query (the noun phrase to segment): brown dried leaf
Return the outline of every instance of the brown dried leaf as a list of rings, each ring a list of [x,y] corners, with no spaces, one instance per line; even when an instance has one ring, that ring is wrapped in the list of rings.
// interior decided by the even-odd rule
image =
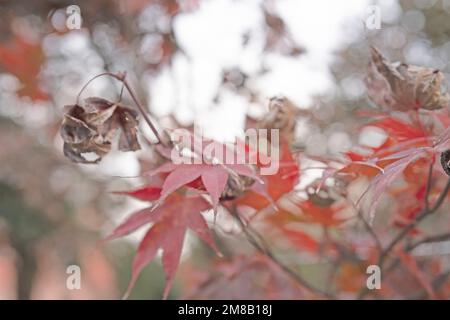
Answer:
[[[64,153],[71,161],[79,163],[96,163],[100,161],[102,157],[110,151],[111,147],[111,142],[118,130],[120,131],[119,144],[120,151],[132,151],[139,150],[140,146],[137,139],[137,112],[129,108],[113,103],[101,98],[92,97],[85,100],[84,107],[77,105],[69,106],[68,111],[65,115],[61,129],[61,135],[64,141]],[[82,155],[87,153],[93,153],[98,157],[93,160],[88,160]]]
[[[386,59],[375,47],[371,47],[371,61],[369,67],[369,71],[366,80],[369,98],[378,105],[385,108],[394,110],[405,111],[422,108],[430,110],[443,108],[449,105],[450,96],[442,87],[444,78],[443,74],[440,70],[424,67],[410,65],[398,62],[393,63]]]
[[[446,174],[450,176],[450,150],[445,150],[447,151],[442,152],[440,157],[441,165]]]
[[[135,151],[140,149],[140,146],[138,142],[137,135],[137,127],[138,123],[137,118],[137,113],[132,110],[128,110],[130,111],[121,112],[117,114],[117,121],[120,127],[122,133],[119,140],[119,150],[124,151]]]

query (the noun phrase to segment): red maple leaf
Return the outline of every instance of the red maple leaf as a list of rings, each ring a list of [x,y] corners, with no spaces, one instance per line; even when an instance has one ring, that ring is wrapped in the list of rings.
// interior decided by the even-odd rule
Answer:
[[[391,137],[396,143],[393,145],[389,144],[375,151],[370,155],[356,161],[352,161],[345,165],[340,169],[329,169],[324,171],[322,181],[336,174],[342,173],[363,174],[373,177],[366,191],[361,195],[360,200],[370,191],[372,195],[370,200],[369,211],[369,217],[373,219],[376,208],[382,196],[390,185],[395,180],[411,165],[421,159],[428,159],[433,162],[437,154],[449,149],[450,133],[449,127],[438,135],[427,135],[421,130],[416,129],[410,124],[391,118],[385,118],[384,120],[372,123],[390,131]],[[377,169],[378,173],[374,176],[374,169]],[[352,158],[356,158],[354,154],[350,154]]]
[[[384,130],[392,138],[398,141],[403,141],[408,140],[425,137],[426,134],[423,129],[419,127],[419,128],[410,123],[396,118],[391,116],[386,116],[382,118],[373,121],[365,126],[372,126],[380,128]]]
[[[292,203],[295,207],[287,206],[279,206],[274,214],[267,217],[271,224],[283,228],[290,223],[316,223],[328,227],[337,226],[346,220],[340,217],[339,216],[339,212],[343,210],[345,207],[344,203],[334,203],[330,205],[320,205],[316,204],[311,200],[306,200],[302,199],[293,201]]]
[[[399,249],[397,253],[402,263],[411,274],[425,290],[431,299],[438,299],[438,297],[429,278],[429,275],[422,271],[417,262],[413,257],[413,256],[407,253],[403,250]]]
[[[271,204],[271,200],[276,201],[285,194],[291,192],[297,183],[300,175],[300,170],[298,162],[290,152],[288,144],[281,141],[280,160],[278,173],[272,175],[268,175],[263,177],[267,191],[268,197],[258,193],[253,189],[246,192],[242,197],[238,199],[237,203],[242,206],[248,206],[257,210],[261,210]]]
[[[320,246],[319,242],[307,233],[303,231],[290,228],[284,226],[280,228],[284,236],[297,248],[301,250],[312,252],[314,253],[318,251]]]
[[[197,189],[204,190],[210,195],[214,210],[216,210],[218,204],[221,196],[225,189],[230,175],[249,177],[255,180],[255,184],[258,185],[264,184],[262,180],[254,171],[250,165],[242,164],[227,164],[217,163],[219,164],[205,163],[200,164],[192,163],[186,163],[176,164],[170,161],[157,168],[143,174],[147,176],[153,176],[159,174],[168,174],[163,182],[160,197],[158,201],[158,205],[166,199],[171,194],[177,190],[185,186],[192,187]],[[260,187],[257,191],[264,194],[264,190],[259,191]]]
[[[124,236],[129,234],[146,224],[153,223],[140,243],[132,267],[132,276],[125,296],[129,295],[143,268],[154,259],[159,249],[162,249],[162,257],[163,267],[166,274],[166,284],[163,297],[167,298],[172,285],[179,262],[186,232],[188,228],[194,231],[197,235],[214,249],[219,254],[218,250],[204,218],[200,212],[210,209],[210,205],[200,196],[191,197],[174,193],[168,197],[164,203],[155,209],[152,207],[145,208],[133,214],[115,229],[112,234],[105,239],[110,240]]]
[[[45,58],[40,44],[31,43],[25,40],[21,36],[17,36],[6,43],[0,44],[0,63],[3,68],[17,77],[22,82],[22,88],[16,93],[20,96],[27,96],[34,100],[47,100],[48,96],[39,85],[38,81],[38,77],[40,70]]]
[[[161,191],[161,187],[159,186],[152,186],[148,185],[150,186],[146,186],[130,191],[126,191],[114,192],[115,194],[124,195],[130,196],[143,201],[154,201],[160,198]]]

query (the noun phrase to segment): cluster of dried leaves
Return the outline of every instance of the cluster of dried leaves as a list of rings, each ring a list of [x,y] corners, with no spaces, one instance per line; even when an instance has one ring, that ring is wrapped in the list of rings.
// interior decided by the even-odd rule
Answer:
[[[92,97],[85,100],[84,106],[77,105],[67,106],[68,111],[65,115],[61,129],[61,135],[64,141],[64,153],[71,161],[79,163],[98,163],[111,149],[111,144],[115,135],[119,132],[119,150],[124,151],[135,151],[141,149],[137,137],[138,113],[134,110],[116,103],[113,103],[101,98],[96,97]],[[82,155],[86,153],[94,153],[97,157],[93,160],[88,160]]]
[[[445,81],[443,74],[440,70],[425,67],[409,65],[405,63],[398,62],[392,63],[386,58],[373,46],[371,49],[371,59],[369,71],[366,81],[369,98],[379,106],[391,110],[407,111],[421,108],[429,110],[439,109],[448,107],[450,98],[449,94],[444,89],[443,80]]]

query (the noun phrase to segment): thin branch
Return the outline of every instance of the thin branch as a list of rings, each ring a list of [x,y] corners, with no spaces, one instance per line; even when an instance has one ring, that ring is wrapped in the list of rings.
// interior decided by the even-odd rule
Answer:
[[[428,177],[426,185],[425,195],[424,198],[425,206],[425,210],[428,210],[429,208],[430,203],[429,202],[429,196],[431,191],[432,185],[432,178],[434,162],[434,159],[433,159],[430,164],[429,168]]]
[[[261,235],[255,230],[246,225],[242,219],[236,211],[237,210],[233,210],[232,214],[240,226],[250,244],[257,250],[269,258],[273,262],[277,265],[284,271],[292,278],[302,286],[312,292],[330,299],[335,299],[334,295],[321,289],[314,287],[301,276],[295,272],[279,260],[277,259],[268,245]]]
[[[380,240],[374,229],[371,224],[367,221],[363,214],[361,210],[357,209],[356,206],[353,205],[353,202],[351,202],[357,212],[357,216],[362,222],[365,228],[371,236],[372,237],[379,252],[382,252],[383,248]]]
[[[445,232],[447,233],[443,233],[435,235],[431,235],[427,237],[422,238],[422,239],[410,244],[404,248],[407,251],[411,251],[419,246],[423,244],[443,241],[450,240],[450,232]]]
[[[448,270],[443,272],[433,279],[431,284],[434,291],[439,291],[440,288],[445,284],[447,279],[450,275],[450,270]],[[413,296],[408,297],[407,300],[422,300],[428,297],[428,293],[424,290],[423,289],[420,293],[416,294]]]
[[[385,259],[388,255],[401,240],[415,227],[425,218],[436,211],[437,211],[444,201],[450,189],[450,179],[449,179],[444,189],[439,196],[435,203],[433,207],[429,208],[424,208],[414,221],[413,221],[404,228],[402,230],[391,242],[383,251],[380,256],[378,264],[381,267]]]
[[[446,185],[433,206],[427,209],[426,208],[416,217],[417,218],[404,228],[402,230],[381,253],[378,264],[381,269],[386,258],[389,254],[400,241],[415,227],[424,219],[430,215],[438,210],[445,200],[450,189],[450,178]],[[446,237],[450,235],[446,234],[439,234],[441,235],[431,236],[409,245],[405,247],[405,251],[410,251],[422,243],[432,242],[433,240],[438,241],[446,239]],[[396,258],[386,269],[383,273],[385,275],[391,271],[397,266],[401,259]],[[367,288],[363,288],[358,295],[358,299],[362,299],[370,292]],[[426,194],[426,199],[428,196]]]

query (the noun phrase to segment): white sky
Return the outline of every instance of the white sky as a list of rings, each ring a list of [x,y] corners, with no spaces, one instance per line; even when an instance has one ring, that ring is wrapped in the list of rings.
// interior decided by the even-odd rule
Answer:
[[[245,114],[249,103],[244,99],[231,94],[222,95],[222,100],[217,108],[209,108],[220,82],[221,70],[225,67],[239,66],[242,70],[250,73],[257,69],[261,60],[260,53],[264,43],[261,32],[263,17],[259,8],[261,1],[257,0],[238,1],[234,0],[203,1],[200,8],[192,13],[180,16],[176,21],[175,30],[180,43],[191,59],[179,56],[175,59],[173,71],[163,72],[154,83],[151,94],[152,104],[151,109],[158,114],[164,114],[176,105],[175,113],[179,119],[189,121],[193,119],[204,128],[205,134],[217,139],[231,139],[241,132]],[[296,41],[308,51],[305,55],[295,58],[290,58],[272,53],[266,60],[272,71],[260,79],[255,85],[265,98],[280,94],[285,95],[301,106],[307,106],[311,101],[312,95],[327,92],[332,86],[328,70],[329,64],[332,60],[332,53],[345,40],[344,23],[351,19],[363,20],[369,2],[365,0],[347,0],[343,1],[323,0],[283,0],[275,2],[277,13],[283,17]],[[254,30],[252,39],[248,47],[243,50],[241,45],[242,34],[249,30]]]

